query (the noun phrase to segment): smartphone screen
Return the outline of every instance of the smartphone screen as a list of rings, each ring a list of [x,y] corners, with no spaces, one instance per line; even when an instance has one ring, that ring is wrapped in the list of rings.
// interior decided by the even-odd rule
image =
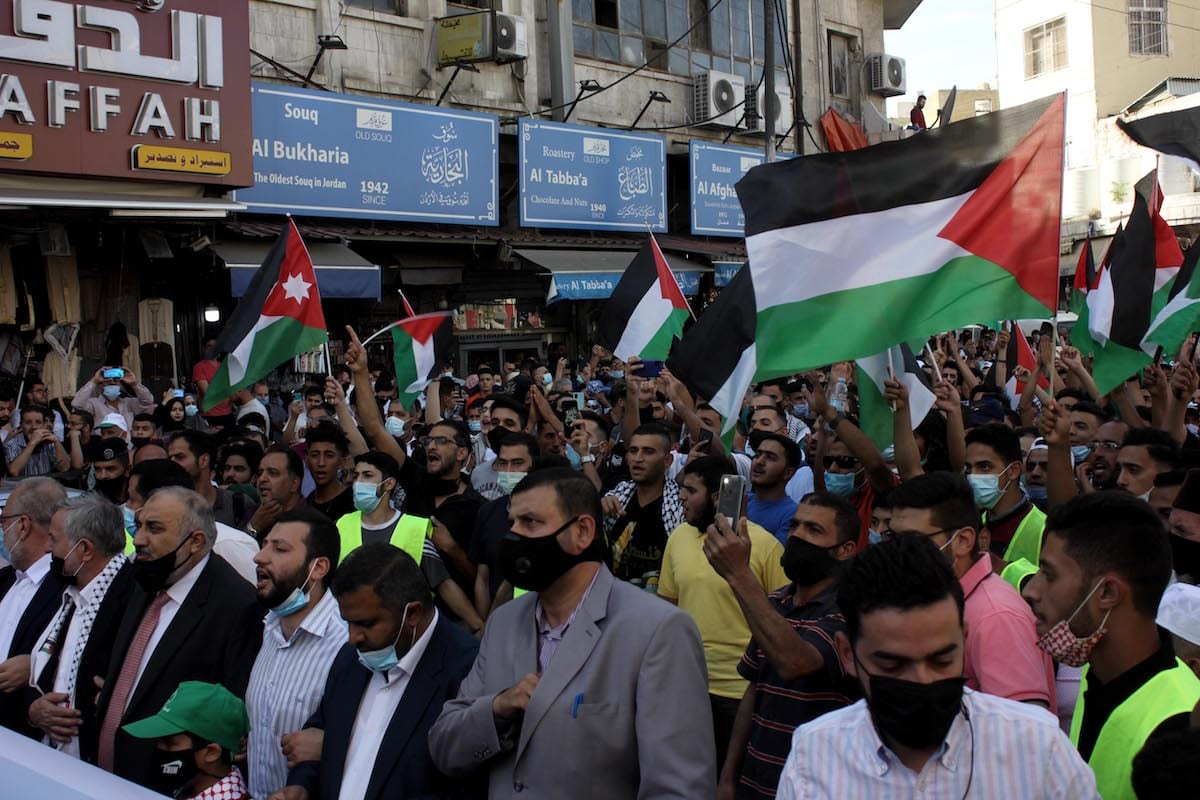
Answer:
[[[647,378],[652,378],[657,377],[661,374],[664,364],[662,360],[647,360],[641,362],[641,368],[637,373],[640,377]]]
[[[717,507],[717,513],[725,516],[730,522],[731,528],[736,532],[739,526],[744,507],[746,487],[746,481],[739,474],[722,475],[720,486]]]

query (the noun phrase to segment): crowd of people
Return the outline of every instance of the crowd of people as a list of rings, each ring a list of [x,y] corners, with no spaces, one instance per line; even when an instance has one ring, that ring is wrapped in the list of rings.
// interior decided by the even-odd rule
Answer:
[[[654,378],[636,356],[623,361],[596,345],[582,358],[481,365],[460,376],[449,362],[412,404],[349,329],[342,367],[299,387],[265,379],[202,412],[216,361],[197,363],[189,387],[156,397],[121,366],[102,367],[72,398],[52,399],[35,378],[18,397],[0,392],[0,438],[11,489],[0,518],[0,726],[171,797],[228,800],[535,797],[540,798],[1151,798],[1200,796],[1200,514],[1200,417],[1194,343],[1172,364],[1157,360],[1106,397],[1098,394],[1085,357],[1041,331],[1030,337],[1037,367],[1006,375],[1010,332],[977,329],[935,337],[920,363],[936,401],[925,419],[912,419],[908,383],[887,380],[893,443],[884,447],[865,433],[853,364],[842,363],[754,386],[737,420],[725,420],[665,369]]]

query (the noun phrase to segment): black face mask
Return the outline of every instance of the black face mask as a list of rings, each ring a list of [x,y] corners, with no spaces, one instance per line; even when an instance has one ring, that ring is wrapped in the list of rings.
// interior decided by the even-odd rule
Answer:
[[[485,434],[490,448],[495,453],[499,453],[501,442],[509,435],[510,430],[498,425]]]
[[[198,773],[198,769],[195,763],[195,751],[191,749],[173,750],[154,749],[153,753],[149,789],[170,797],[177,797],[181,790],[195,779]]]
[[[115,504],[119,504],[124,491],[127,479],[125,475],[115,478],[95,479],[94,485],[96,491],[107,499]]]
[[[929,683],[919,683],[869,673],[855,657],[859,672],[868,678],[870,691],[868,706],[873,721],[881,737],[913,749],[923,749],[933,747],[943,742],[962,706],[962,695],[966,677],[949,678]]]
[[[150,443],[153,439],[153,437],[131,437],[131,446],[136,449]]]
[[[75,585],[77,582],[77,575],[65,572],[65,559],[52,555],[49,570],[50,574],[65,585]]]
[[[788,578],[798,586],[805,587],[811,586],[831,576],[837,568],[838,562],[829,551],[833,548],[823,548],[797,536],[788,536],[780,563]]]
[[[167,581],[177,566],[175,557],[177,552],[188,542],[191,537],[187,535],[173,551],[157,559],[144,559],[139,556],[133,560],[133,577],[146,592],[152,595],[156,594],[164,589]]]
[[[552,534],[545,537],[524,537],[510,531],[504,538],[501,548],[501,575],[515,587],[534,592],[541,592],[547,589],[559,578],[577,564],[602,560],[595,547],[590,547],[579,555],[572,555],[563,550],[558,541],[558,536],[579,518],[574,518],[565,523]]]
[[[1179,575],[1185,575],[1195,578],[1200,576],[1200,543],[1171,533],[1168,538],[1171,546],[1174,571]]]

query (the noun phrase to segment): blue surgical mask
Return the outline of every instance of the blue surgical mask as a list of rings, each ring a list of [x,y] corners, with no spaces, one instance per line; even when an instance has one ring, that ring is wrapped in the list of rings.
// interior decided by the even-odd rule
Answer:
[[[405,421],[397,417],[388,417],[385,423],[385,428],[388,434],[397,438],[403,436],[405,429]]]
[[[393,645],[375,651],[357,651],[357,657],[362,665],[373,672],[384,673],[388,672],[398,664],[400,659],[396,647],[404,630],[408,611],[407,605],[403,614],[401,626]]]
[[[1032,503],[1039,508],[1043,508],[1048,499],[1048,489],[1044,486],[1027,486],[1024,490]]]
[[[809,416],[809,405],[806,401],[792,405],[792,414],[798,418],[807,419]]]
[[[1077,465],[1083,463],[1091,455],[1091,447],[1088,445],[1076,445],[1070,447],[1074,462]]]
[[[0,558],[1,558],[10,563],[14,563],[14,550],[10,550],[5,539],[5,529],[0,525]],[[14,549],[19,549],[19,542],[14,547]]]
[[[478,433],[482,432],[482,424],[481,420],[476,419],[472,419],[467,421],[468,427],[471,433]]]
[[[842,473],[824,472],[824,479],[827,491],[835,495],[842,497],[847,497],[854,493],[856,478],[859,472],[849,473]]]
[[[871,545],[878,544],[883,541],[882,535],[873,529],[868,529],[868,543]]]
[[[118,385],[105,385],[102,390],[102,393],[106,400],[113,401],[120,397],[121,389]]]
[[[135,512],[126,505],[122,505],[123,521],[124,527],[126,531],[132,538],[136,533],[136,525]]]
[[[286,617],[304,608],[310,600],[308,589],[315,563],[315,559],[308,572],[303,585],[294,589],[292,593],[280,604],[270,609],[270,612],[278,617]]]
[[[982,509],[989,510],[995,506],[1005,491],[999,485],[1000,475],[970,474],[966,476],[972,488],[976,505]]]
[[[505,495],[510,495],[515,487],[527,476],[528,472],[522,472],[510,471],[508,472],[497,472],[497,483]]]
[[[356,509],[363,513],[370,514],[381,504],[382,497],[378,492],[379,484],[369,483],[361,481],[355,481],[353,485],[353,502]]]
[[[623,379],[624,375],[625,374],[623,370],[613,370],[610,374],[613,379]]]
[[[196,416],[199,412],[199,407],[195,405],[184,405],[184,412],[186,417],[192,417]]]
[[[577,470],[582,470],[582,462],[580,456],[573,446],[569,444],[564,449],[565,455],[572,469]]]
[[[553,381],[553,377],[549,372],[543,374],[542,381],[546,386],[552,385]]]

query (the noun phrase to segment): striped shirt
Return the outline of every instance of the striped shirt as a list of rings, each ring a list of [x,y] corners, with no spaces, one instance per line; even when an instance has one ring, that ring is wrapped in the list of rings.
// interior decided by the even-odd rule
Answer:
[[[246,694],[246,704],[251,726],[248,742],[249,793],[257,800],[262,800],[287,783],[287,762],[281,751],[280,739],[285,734],[300,730],[321,701],[329,671],[335,656],[348,640],[348,632],[332,593],[326,592],[288,640],[284,638],[278,617],[269,613],[264,622],[263,643],[254,663]]]
[[[796,730],[779,785],[778,797],[782,800],[812,800],[816,798],[869,798],[873,800],[948,800],[1001,798],[1083,800],[1098,798],[1095,776],[1059,728],[1055,717],[1042,708],[966,689],[963,700],[966,713],[957,715],[943,744],[918,773],[909,769],[881,741],[864,700],[826,715]]]
[[[44,476],[54,471],[57,453],[53,442],[46,442],[34,448],[18,477]],[[10,437],[4,444],[4,452],[6,463],[10,464],[18,458],[28,445],[28,439],[22,433],[14,437]]]
[[[825,666],[821,670],[794,680],[783,680],[755,639],[751,640],[738,667],[739,674],[749,682],[754,693],[754,704],[748,741],[738,781],[737,796],[745,799],[774,798],[781,770],[790,751],[793,730],[827,712],[844,707],[861,696],[857,683],[846,676],[834,644],[835,634],[845,631],[845,620],[836,605],[836,587],[832,586],[806,602],[795,603],[794,585],[790,584],[768,596],[774,607],[791,625],[797,635],[821,654]]]

